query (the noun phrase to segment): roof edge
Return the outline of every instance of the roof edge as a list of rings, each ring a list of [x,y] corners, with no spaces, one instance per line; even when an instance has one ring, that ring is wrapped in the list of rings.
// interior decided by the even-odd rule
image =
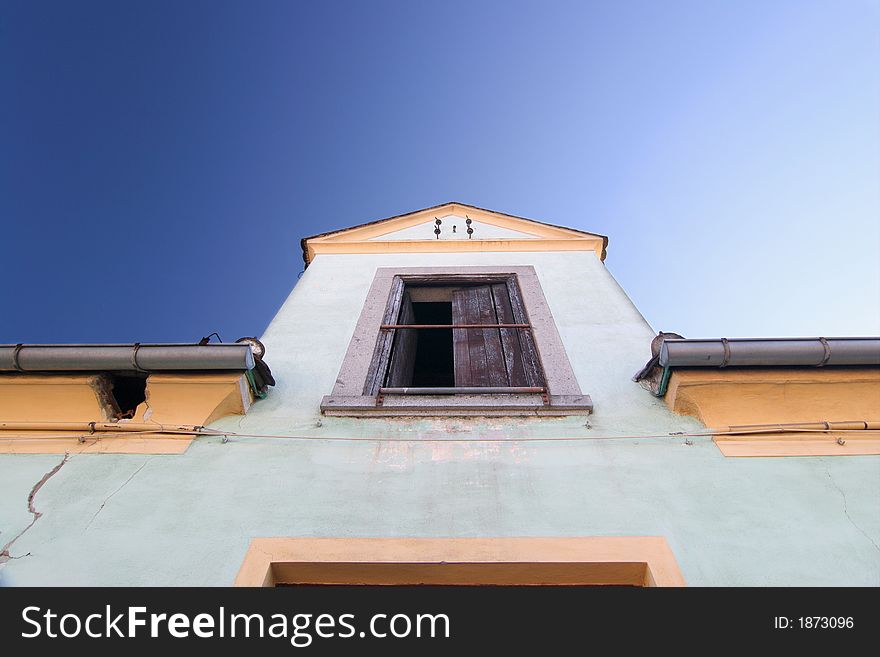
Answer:
[[[796,366],[815,367],[861,365],[880,366],[880,337],[826,337],[808,338],[760,338],[664,339],[660,348],[659,365],[664,368],[683,367],[775,367]]]
[[[602,238],[603,242],[601,260],[605,259],[609,240],[607,236],[561,225],[549,223],[530,218],[489,209],[453,200],[436,205],[410,211],[392,216],[305,237],[300,240],[304,268],[308,267],[310,263],[308,256],[308,241],[313,239],[330,236],[350,230],[378,224],[396,219],[453,205],[457,205],[483,212],[491,213],[519,220],[532,222],[549,227],[572,231],[593,237]]]
[[[133,372],[190,371],[218,370],[251,371],[255,366],[255,359],[250,345],[246,343],[194,344],[145,344],[135,343],[110,345],[92,344],[32,344],[0,345],[0,372],[77,372],[100,371]]]

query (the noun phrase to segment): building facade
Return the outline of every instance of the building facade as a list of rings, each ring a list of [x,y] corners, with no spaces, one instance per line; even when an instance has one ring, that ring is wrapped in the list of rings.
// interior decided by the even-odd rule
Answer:
[[[122,346],[117,353],[11,344],[0,360],[0,585],[254,585],[305,582],[579,583],[657,585],[879,585],[880,566],[880,341],[873,339],[698,341],[658,337],[604,266],[607,238],[456,203],[448,204],[302,240],[306,270],[260,340],[276,384],[259,374],[249,345]],[[122,395],[134,378],[133,398]]]

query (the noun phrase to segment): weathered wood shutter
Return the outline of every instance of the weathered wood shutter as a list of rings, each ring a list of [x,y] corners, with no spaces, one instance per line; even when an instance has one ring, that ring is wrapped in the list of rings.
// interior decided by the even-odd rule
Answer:
[[[406,387],[412,385],[418,340],[418,330],[412,329],[395,329],[394,343],[388,372],[387,383],[388,387]],[[398,324],[415,324],[415,318],[413,306],[409,293],[404,292],[401,302]]]
[[[386,379],[394,339],[396,331],[379,330],[374,356],[369,368],[363,392],[364,395],[376,395]],[[398,277],[394,277],[388,303],[381,324],[395,324],[400,314],[400,309],[405,287],[403,281]]]
[[[538,385],[529,381],[525,372],[522,346],[520,340],[520,334],[524,332],[519,329],[499,329],[509,386],[516,387]],[[521,321],[515,318],[508,290],[508,286],[504,283],[491,285],[493,299],[498,323],[505,324],[519,323]]]
[[[536,344],[531,330],[515,330],[519,343],[521,354],[520,362],[522,363],[524,370],[526,385],[532,387],[545,387],[546,384],[538,356]],[[510,306],[514,323],[531,324],[525,311],[525,307],[516,279],[511,277],[506,284],[501,284],[507,294],[503,297]],[[502,297],[500,293],[495,298]]]
[[[529,370],[534,369],[526,366],[520,329],[492,329],[453,329],[453,342],[456,386],[501,387],[544,386],[542,377],[529,377]],[[525,319],[517,317],[514,311],[506,283],[469,287],[455,290],[452,295],[453,324],[478,324],[525,323]]]

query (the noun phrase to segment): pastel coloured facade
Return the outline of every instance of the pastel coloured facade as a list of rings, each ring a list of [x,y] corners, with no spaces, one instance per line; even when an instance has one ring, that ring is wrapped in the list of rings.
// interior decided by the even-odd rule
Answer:
[[[880,585],[880,339],[753,340],[656,340],[652,329],[605,267],[606,237],[454,202],[302,240],[305,271],[260,339],[234,345],[4,346],[0,356],[0,585],[268,585],[280,583],[419,583],[707,585]]]

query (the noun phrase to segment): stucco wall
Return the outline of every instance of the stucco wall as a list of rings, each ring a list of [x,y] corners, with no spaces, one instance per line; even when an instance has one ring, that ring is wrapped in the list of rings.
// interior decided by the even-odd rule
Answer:
[[[309,267],[263,337],[278,385],[244,417],[229,417],[212,425],[241,433],[296,435],[306,439],[237,437],[197,439],[185,454],[169,456],[81,455],[72,457],[38,492],[34,505],[43,515],[12,547],[13,560],[0,567],[0,584],[170,585],[231,583],[253,536],[526,536],[665,535],[690,585],[880,585],[880,457],[726,459],[708,439],[608,437],[697,429],[696,420],[676,415],[629,379],[647,358],[652,331],[593,253],[322,255]],[[467,420],[326,418],[319,414],[320,399],[331,389],[377,266],[534,265],[583,392],[592,395],[596,413],[588,418]],[[0,456],[0,545],[19,533],[32,520],[26,506],[30,488],[62,459],[57,456]],[[584,438],[565,442],[481,442],[481,438]]]

